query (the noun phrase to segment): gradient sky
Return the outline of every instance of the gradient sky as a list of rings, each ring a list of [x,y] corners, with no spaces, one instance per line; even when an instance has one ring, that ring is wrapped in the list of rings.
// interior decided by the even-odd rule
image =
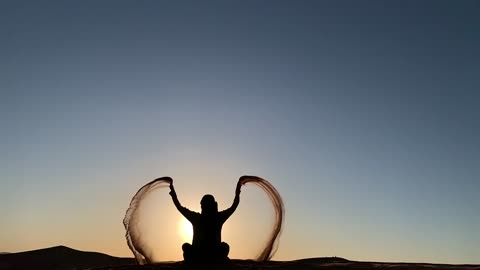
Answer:
[[[123,217],[133,193],[145,183],[164,175],[173,176],[181,202],[195,210],[203,193],[214,193],[223,209],[231,203],[237,178],[247,173],[269,179],[282,194],[286,208],[285,225],[276,260],[329,256],[339,256],[354,260],[465,263],[480,263],[480,30],[480,1],[400,1],[217,1],[207,3],[176,1],[2,1],[0,5],[0,182],[0,251],[14,252],[63,244],[76,249],[98,251],[118,256],[131,256],[124,238]],[[256,218],[242,218],[233,216],[225,237],[232,245],[232,257],[249,257],[241,251],[245,228],[256,228]],[[252,215],[268,215],[268,205],[245,187],[239,211]],[[180,246],[171,245],[173,259],[181,259]]]

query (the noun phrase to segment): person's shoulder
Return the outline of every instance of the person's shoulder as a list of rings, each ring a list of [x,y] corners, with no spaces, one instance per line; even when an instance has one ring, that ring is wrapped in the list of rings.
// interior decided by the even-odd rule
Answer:
[[[230,213],[228,212],[230,212],[229,209],[224,209],[226,210],[223,210],[219,212],[218,211],[218,216],[220,217],[224,217],[229,216]]]
[[[192,222],[198,220],[200,217],[200,213],[194,211],[188,210],[190,209],[185,208],[185,212],[184,210],[183,214],[188,220]]]
[[[200,217],[201,215],[201,213],[190,210],[188,210],[189,214],[193,217]]]

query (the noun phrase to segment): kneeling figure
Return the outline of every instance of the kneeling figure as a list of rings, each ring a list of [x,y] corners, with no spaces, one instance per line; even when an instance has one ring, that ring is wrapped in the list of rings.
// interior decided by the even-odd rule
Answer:
[[[203,196],[201,202],[201,213],[194,212],[182,206],[179,201],[172,183],[170,185],[172,199],[176,207],[182,215],[190,221],[193,227],[193,239],[192,244],[184,243],[182,247],[185,262],[221,262],[228,261],[229,245],[221,240],[221,230],[224,223],[233,213],[236,209],[239,203],[240,184],[237,184],[234,201],[231,207],[223,211],[219,212],[217,203],[212,195],[208,194]]]

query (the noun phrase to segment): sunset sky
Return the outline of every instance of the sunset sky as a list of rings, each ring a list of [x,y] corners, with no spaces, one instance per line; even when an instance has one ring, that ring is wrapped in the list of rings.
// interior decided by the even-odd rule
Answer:
[[[276,260],[337,256],[353,260],[452,263],[480,263],[480,1],[209,1],[87,1],[1,1],[0,6],[0,218],[0,252],[14,252],[60,245],[119,256],[132,256],[126,244],[122,220],[132,196],[142,185],[160,176],[172,176],[181,203],[195,211],[203,194],[212,193],[223,210],[232,204],[236,182],[242,174],[258,175],[268,180],[281,192],[287,212]],[[259,245],[251,235],[265,235],[271,209],[261,192],[245,186],[238,211],[226,224],[223,239],[231,244],[231,258],[248,258]],[[167,189],[155,193],[164,203],[157,204],[161,221],[158,231],[163,236],[166,259],[181,260],[182,218],[172,210]]]

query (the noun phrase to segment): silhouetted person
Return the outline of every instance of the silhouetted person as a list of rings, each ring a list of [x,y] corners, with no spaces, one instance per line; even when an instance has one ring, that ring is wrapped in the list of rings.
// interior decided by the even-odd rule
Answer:
[[[172,199],[176,207],[185,218],[190,221],[193,227],[193,239],[192,244],[186,243],[182,245],[183,254],[185,262],[217,262],[228,261],[229,245],[221,240],[221,230],[224,223],[233,213],[239,204],[240,186],[238,182],[235,193],[235,198],[231,207],[219,213],[217,203],[212,195],[208,194],[203,196],[200,203],[202,211],[199,213],[192,211],[182,206],[179,201],[172,183],[170,185]]]

